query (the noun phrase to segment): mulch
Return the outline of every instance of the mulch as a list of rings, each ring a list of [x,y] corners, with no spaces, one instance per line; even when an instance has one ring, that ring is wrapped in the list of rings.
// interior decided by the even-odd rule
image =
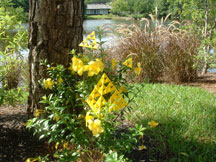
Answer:
[[[36,157],[40,155],[42,156],[46,154],[46,146],[45,142],[41,141],[35,136],[34,137],[32,132],[25,128],[25,124],[27,121],[26,106],[14,107],[9,107],[5,106],[7,107],[0,107],[0,162],[23,162],[27,160],[25,159],[32,157]]]
[[[27,121],[26,107],[25,105],[21,105],[17,107],[7,107],[9,106],[0,107],[0,162],[23,162],[28,158],[29,158],[47,155],[48,151],[47,146],[45,142],[43,141],[38,140],[37,136],[33,136],[33,133],[29,130],[25,128],[25,125]],[[212,93],[216,93],[216,74],[214,73],[207,73],[206,75],[202,76],[201,76],[194,82],[187,83],[183,84],[186,85],[198,87],[203,88],[207,90]],[[133,159],[139,160],[137,158],[133,157]]]

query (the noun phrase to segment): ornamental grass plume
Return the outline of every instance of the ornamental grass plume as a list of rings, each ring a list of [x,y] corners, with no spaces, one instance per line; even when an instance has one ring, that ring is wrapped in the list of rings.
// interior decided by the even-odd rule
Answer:
[[[197,61],[198,49],[200,42],[197,38],[192,29],[189,31],[184,28],[189,28],[189,24],[184,22],[173,21],[169,23],[166,22],[170,15],[168,15],[160,20],[156,17],[158,16],[150,14],[151,19],[143,18],[139,23],[139,25],[134,23],[130,25],[122,24],[118,26],[115,30],[119,36],[118,43],[116,47],[113,51],[114,57],[119,57],[119,60],[129,57],[133,54],[132,57],[135,62],[140,62],[142,70],[139,75],[137,80],[142,81],[148,80],[152,82],[156,82],[161,80],[162,78],[169,82],[170,81],[180,83],[178,82],[183,82],[190,81],[197,77]],[[135,73],[139,73],[139,69],[135,69]]]

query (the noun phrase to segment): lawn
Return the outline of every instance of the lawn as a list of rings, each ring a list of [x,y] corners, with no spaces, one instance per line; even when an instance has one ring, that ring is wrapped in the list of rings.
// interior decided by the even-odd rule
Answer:
[[[208,92],[203,89],[194,87],[160,84],[146,84],[135,98],[135,102],[131,103],[132,111],[127,117],[128,120],[133,123],[140,123],[148,129],[145,130],[144,143],[148,148],[142,152],[148,156],[153,161],[180,161],[184,162],[188,161],[201,162],[212,162],[216,161],[216,95]],[[155,128],[151,128],[148,124],[152,119],[160,124]],[[135,85],[134,90],[138,87],[141,85]]]

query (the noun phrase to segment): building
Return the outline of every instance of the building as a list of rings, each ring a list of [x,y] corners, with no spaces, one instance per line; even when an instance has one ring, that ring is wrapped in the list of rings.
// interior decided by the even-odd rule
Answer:
[[[88,15],[98,15],[109,14],[110,12],[111,6],[107,4],[87,4],[86,13]]]

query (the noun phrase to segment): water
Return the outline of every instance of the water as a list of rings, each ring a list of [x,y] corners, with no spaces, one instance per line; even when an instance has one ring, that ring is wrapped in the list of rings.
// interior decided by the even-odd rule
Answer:
[[[129,21],[122,19],[113,20],[111,19],[101,19],[97,20],[84,20],[83,25],[84,32],[83,37],[84,38],[93,31],[96,31],[98,27],[103,28],[115,28],[115,26],[122,23],[127,24],[131,24],[131,21]],[[107,48],[111,48],[112,44],[113,46],[113,41],[115,41],[116,37],[109,35],[105,35],[104,37],[103,35],[102,41],[104,41],[106,42],[104,46]],[[22,24],[25,29],[28,30],[29,26],[28,23],[24,23]],[[24,56],[28,55],[28,50],[26,50],[22,52]],[[97,37],[97,41],[99,41],[98,39]],[[111,33],[111,30],[110,31]]]

